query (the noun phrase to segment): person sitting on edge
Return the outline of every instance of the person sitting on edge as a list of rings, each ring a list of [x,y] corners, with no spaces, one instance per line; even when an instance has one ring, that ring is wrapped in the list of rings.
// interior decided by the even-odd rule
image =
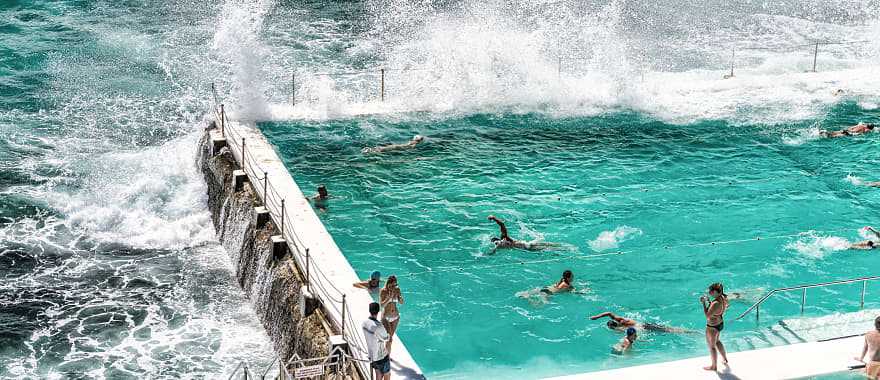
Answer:
[[[366,154],[373,153],[381,153],[391,151],[411,149],[421,143],[426,139],[420,135],[415,135],[409,142],[401,144],[391,144],[383,146],[371,147],[367,147],[362,150],[362,153]]]
[[[378,296],[382,287],[381,280],[381,273],[378,271],[373,271],[370,276],[368,280],[357,282],[353,284],[354,287],[362,289],[366,289],[375,300]]]
[[[872,123],[867,123],[861,122],[856,125],[842,130],[837,131],[833,131],[821,130],[819,133],[822,137],[833,138],[848,136],[852,136],[864,134],[872,131],[875,129],[876,125]]]
[[[637,339],[637,332],[634,327],[630,327],[626,329],[626,336],[612,349],[614,353],[618,354],[622,354],[626,352],[631,349],[632,345]]]
[[[862,240],[864,241],[857,242],[850,245],[850,249],[866,250],[870,250],[874,249],[878,247],[878,243],[872,240]],[[877,239],[880,239],[880,233],[871,227],[867,226],[862,230],[873,233]]]
[[[572,283],[573,277],[573,273],[569,270],[565,270],[562,275],[561,279],[555,284],[541,289],[541,292],[549,295],[558,293],[563,292],[568,292],[574,290]]]
[[[869,331],[864,334],[865,340],[861,355],[854,359],[858,361],[866,364],[866,374],[869,379],[876,380],[880,377],[880,315],[874,320],[874,329]],[[869,358],[869,362],[864,361],[866,354]]]
[[[377,318],[381,307],[379,303],[373,302],[369,306],[370,317],[362,323],[362,327],[367,344],[370,366],[375,371],[375,380],[390,380],[390,356],[387,344],[390,340],[390,336],[383,325]]]
[[[688,333],[693,331],[685,329],[672,327],[651,323],[640,323],[633,320],[621,317],[611,312],[604,312],[590,317],[591,320],[596,320],[607,316],[610,320],[605,324],[611,329],[621,331],[625,331],[626,329],[631,327],[648,331],[672,333]]]
[[[558,244],[545,242],[526,242],[514,239],[509,236],[505,223],[493,215],[489,215],[488,220],[496,222],[500,229],[500,237],[495,237],[491,238],[491,242],[495,244],[495,248],[493,251],[500,248],[504,249],[509,248],[514,248],[532,251],[539,251],[551,248],[558,247]]]

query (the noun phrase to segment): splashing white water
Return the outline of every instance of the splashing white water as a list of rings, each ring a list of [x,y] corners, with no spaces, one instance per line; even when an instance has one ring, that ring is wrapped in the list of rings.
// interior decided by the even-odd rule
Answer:
[[[835,236],[819,236],[813,232],[809,232],[796,241],[788,243],[785,247],[786,249],[793,250],[803,255],[814,258],[822,258],[829,253],[849,249],[852,243],[847,240],[847,239]]]
[[[604,231],[599,234],[596,239],[587,242],[588,244],[594,251],[599,252],[610,249],[617,249],[621,243],[625,241],[630,240],[638,236],[642,235],[642,230],[627,226],[620,226],[611,231]]]

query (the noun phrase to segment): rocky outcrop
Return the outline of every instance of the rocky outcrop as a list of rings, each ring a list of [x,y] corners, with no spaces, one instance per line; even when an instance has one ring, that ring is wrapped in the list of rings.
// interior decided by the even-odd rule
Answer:
[[[271,221],[260,228],[256,228],[254,207],[261,205],[258,197],[247,182],[240,191],[234,191],[232,180],[234,170],[239,168],[229,149],[225,147],[214,153],[207,129],[199,143],[197,163],[207,183],[208,204],[219,241],[227,252],[234,267],[236,279],[249,298],[280,358],[286,361],[295,353],[307,358],[328,355],[329,326],[319,312],[303,319],[300,313],[300,294],[304,276],[297,270],[289,255],[280,260],[274,258],[270,236],[279,234]]]

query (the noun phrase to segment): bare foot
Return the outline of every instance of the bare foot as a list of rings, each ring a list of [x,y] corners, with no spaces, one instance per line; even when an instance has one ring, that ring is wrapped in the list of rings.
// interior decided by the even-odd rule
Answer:
[[[704,370],[711,371],[717,371],[717,367],[715,366],[706,366],[708,367],[703,367]]]

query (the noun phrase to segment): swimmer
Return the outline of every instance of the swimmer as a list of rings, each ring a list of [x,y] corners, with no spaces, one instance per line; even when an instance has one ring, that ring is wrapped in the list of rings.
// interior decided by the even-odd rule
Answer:
[[[575,289],[571,283],[573,279],[573,273],[569,270],[565,270],[562,275],[561,279],[555,284],[548,287],[543,288],[539,291],[548,295],[564,292],[569,292]]]
[[[614,353],[618,354],[622,354],[626,352],[630,349],[637,338],[637,333],[636,328],[630,327],[626,329],[626,336],[612,349]]]
[[[325,185],[322,184],[317,187],[317,194],[311,197],[307,197],[306,199],[313,202],[316,208],[320,209],[322,211],[326,211],[327,207],[327,201],[330,197],[329,193]]]
[[[848,136],[852,136],[864,134],[870,132],[874,130],[877,124],[860,122],[856,125],[842,130],[836,131],[832,131],[822,130],[818,133],[822,136],[828,138],[834,138]]]
[[[381,273],[378,271],[371,272],[370,279],[354,283],[353,286],[360,289],[366,289],[374,299],[377,298],[382,288],[381,281]]]
[[[425,138],[420,135],[415,135],[409,142],[402,144],[391,144],[383,146],[371,147],[364,148],[362,151],[363,154],[377,153],[381,153],[390,151],[394,151],[411,149],[415,147],[420,143],[424,142]]]
[[[865,240],[855,243],[851,244],[850,249],[865,250],[870,250],[874,249],[878,247],[878,243],[873,240]],[[871,232],[879,241],[880,239],[880,232],[867,225],[863,230],[867,232]]]
[[[546,242],[526,242],[514,239],[509,236],[508,231],[504,223],[493,215],[489,215],[488,220],[496,222],[500,229],[500,237],[494,237],[490,239],[495,245],[494,251],[500,248],[504,249],[509,248],[513,248],[522,249],[530,251],[539,251],[559,247],[559,244]]]
[[[624,331],[631,327],[648,331],[670,333],[688,333],[693,331],[687,329],[672,327],[651,323],[640,323],[633,320],[621,317],[611,312],[604,312],[590,317],[591,320],[596,320],[607,316],[610,320],[605,324],[611,329],[620,331]]]

